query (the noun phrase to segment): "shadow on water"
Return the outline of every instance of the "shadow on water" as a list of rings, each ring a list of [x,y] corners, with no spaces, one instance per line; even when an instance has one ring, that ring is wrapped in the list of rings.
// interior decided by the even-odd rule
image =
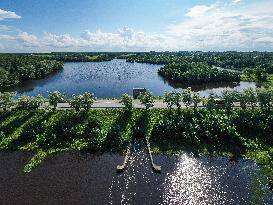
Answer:
[[[154,156],[157,163],[162,165],[162,174],[155,174],[151,168],[144,151],[140,150],[132,155],[128,168],[121,174],[117,174],[115,169],[117,164],[122,163],[123,157],[117,154],[105,154],[98,156],[90,154],[75,154],[63,153],[47,158],[41,166],[28,174],[22,173],[22,168],[32,154],[18,152],[8,153],[0,153],[0,193],[1,191],[0,200],[2,204],[41,204],[133,204],[187,204],[191,205],[202,204],[272,204],[273,200],[273,195],[263,184],[263,178],[258,167],[254,161],[241,159],[236,162],[231,162],[226,158],[218,158],[194,157],[186,154],[169,157],[162,155]]]

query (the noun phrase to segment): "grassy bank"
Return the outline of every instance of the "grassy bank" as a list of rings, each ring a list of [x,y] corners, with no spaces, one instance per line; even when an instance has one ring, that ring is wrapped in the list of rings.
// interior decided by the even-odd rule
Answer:
[[[43,110],[29,111],[0,111],[0,151],[27,151],[36,153],[30,162],[25,167],[26,172],[30,171],[41,163],[48,155],[60,152],[89,152],[93,153],[102,152],[121,152],[125,150],[131,139],[132,132],[132,128],[137,125],[143,128],[148,136],[154,153],[171,154],[185,152],[189,152],[199,155],[201,154],[219,156],[229,156],[235,159],[238,157],[244,157],[256,160],[264,172],[272,181],[273,177],[273,148],[272,144],[273,130],[273,112],[263,112],[259,109],[251,110],[245,110],[237,109],[227,113],[227,111],[219,109],[213,110],[200,109],[196,110],[190,109],[173,110],[161,109],[153,109],[147,112],[143,109],[135,109],[131,112],[126,112],[122,109],[93,109],[88,112],[82,111],[78,112],[71,110],[60,110],[55,112]]]

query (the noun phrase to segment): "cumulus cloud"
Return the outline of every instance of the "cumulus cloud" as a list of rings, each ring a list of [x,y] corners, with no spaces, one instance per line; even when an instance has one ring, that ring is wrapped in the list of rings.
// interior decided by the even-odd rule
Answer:
[[[193,17],[200,17],[206,15],[206,13],[207,13],[214,8],[216,7],[213,5],[209,6],[203,5],[199,5],[192,7],[189,11],[189,12],[184,15],[186,16],[195,18]]]
[[[181,22],[169,26],[167,31],[168,35],[173,37],[173,39],[177,39],[177,48],[209,50],[237,49],[246,50],[251,50],[260,47],[258,39],[267,39],[273,37],[273,11],[269,12],[269,9],[261,10],[258,13],[257,10],[249,10],[249,8],[243,10],[239,10],[231,6],[223,6],[215,4],[210,6],[196,6],[190,9],[186,16],[191,17]],[[272,50],[272,46],[266,48]]]
[[[0,9],[0,20],[9,19],[19,19],[22,17],[16,14],[16,13],[11,11],[7,11]]]
[[[185,13],[185,17],[179,21],[166,26],[165,31],[160,33],[147,33],[143,31],[137,31],[128,27],[121,28],[114,32],[105,32],[99,29],[95,31],[85,30],[77,37],[66,34],[59,35],[52,33],[45,33],[40,37],[13,28],[0,25],[0,35],[1,51],[11,47],[16,51],[23,50],[32,51],[30,49],[42,51],[143,51],[156,50],[160,51],[169,50],[229,50],[260,50],[273,51],[273,9],[273,2],[260,0],[259,4],[241,4],[237,6],[218,2],[211,5],[197,5],[191,8]],[[228,1],[235,3],[240,3],[238,1]]]
[[[234,4],[237,4],[242,1],[240,0],[232,0],[233,5]]]

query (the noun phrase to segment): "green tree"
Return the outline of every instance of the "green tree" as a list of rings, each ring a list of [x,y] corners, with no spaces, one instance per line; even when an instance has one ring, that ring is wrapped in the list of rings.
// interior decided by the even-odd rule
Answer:
[[[38,109],[42,104],[45,101],[43,97],[39,95],[37,97],[33,97],[25,96],[19,97],[17,101],[17,109],[26,110],[31,110]]]
[[[188,89],[183,90],[181,96],[182,96],[182,100],[184,104],[185,104],[187,108],[191,105],[192,101],[192,93],[191,88],[186,88]]]
[[[250,104],[252,109],[254,109],[255,104],[256,106],[257,100],[257,94],[255,90],[251,88],[246,89],[244,91],[244,95],[246,99],[248,105],[249,104]]]
[[[70,106],[76,110],[76,111],[80,111],[80,109],[82,106],[82,95],[72,95],[72,96],[69,100],[69,102]]]
[[[146,110],[147,110],[152,107],[154,106],[154,98],[151,92],[147,91],[145,92],[141,92],[139,96],[139,99],[141,103],[145,106]]]
[[[234,101],[235,103],[238,99],[238,93],[236,91],[230,90],[224,90],[222,94],[222,98],[223,98],[225,105],[225,109],[226,107],[227,111],[231,111],[231,110],[234,105]]]
[[[263,82],[267,80],[267,78],[268,74],[267,74],[266,70],[260,67],[258,67],[257,69],[256,67],[255,74],[256,78],[259,82]]]
[[[85,92],[82,96],[82,104],[83,108],[87,111],[91,108],[94,103],[96,99],[95,95],[93,94],[95,93]]]
[[[0,91],[0,109],[6,110],[10,108],[14,105],[14,101],[15,93],[5,92],[1,93]]]
[[[62,93],[58,91],[53,91],[55,92],[50,92],[48,96],[49,100],[49,103],[52,107],[53,105],[53,110],[55,111],[57,107],[57,103],[63,102],[65,101],[65,97],[63,93],[62,95]]]
[[[255,79],[254,78],[255,74],[255,70],[250,68],[246,68],[244,69],[243,70],[243,75],[249,80]]]
[[[271,108],[272,94],[273,93],[272,90],[266,89],[258,89],[257,92],[257,97],[260,104],[262,110],[270,111]]]
[[[0,87],[7,87],[9,84],[9,72],[4,69],[0,67]]]
[[[214,94],[212,93],[210,93],[207,100],[206,106],[208,110],[211,110],[215,108],[216,107],[215,98]]]
[[[198,92],[193,92],[192,99],[192,100],[194,107],[195,111],[198,106],[198,102],[199,104],[201,102],[201,98]]]
[[[120,102],[124,105],[126,110],[129,111],[131,111],[133,107],[133,100],[132,96],[131,96],[126,93],[124,94],[123,94]]]
[[[173,92],[165,93],[163,103],[164,101],[167,105],[167,107],[171,109],[174,105],[177,106],[178,109],[182,108],[181,107],[181,93],[176,91],[171,91]]]
[[[242,92],[238,93],[238,100],[240,104],[240,106],[244,111],[247,107],[247,103],[248,101],[247,100],[247,96],[245,92]]]

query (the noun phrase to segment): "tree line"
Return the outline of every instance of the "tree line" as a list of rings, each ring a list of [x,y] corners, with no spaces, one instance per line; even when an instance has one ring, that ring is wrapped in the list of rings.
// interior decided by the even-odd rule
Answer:
[[[173,72],[177,72],[176,67],[174,66],[170,66],[171,63],[177,65],[187,63],[190,65],[192,63],[204,63],[210,67],[220,67],[226,69],[237,70],[243,72],[246,80],[253,80],[261,82],[266,81],[267,77],[267,74],[273,74],[273,53],[269,52],[235,52],[229,51],[231,52],[159,52],[139,53],[135,53],[123,56],[128,62],[132,62],[147,63],[165,65],[165,71],[168,67],[168,75],[170,79],[175,78],[176,74],[171,74],[171,67],[175,68]],[[194,71],[195,78],[198,78],[198,74]],[[218,82],[221,82],[220,78]],[[191,69],[191,66],[188,67]]]
[[[6,54],[0,54],[0,88],[5,88],[17,85],[26,81],[31,80],[43,78],[47,76],[52,73],[62,69],[63,67],[63,62],[55,60],[47,60],[45,57],[28,55]]]
[[[0,54],[0,89],[4,89],[10,87],[18,85],[26,81],[44,78],[49,75],[53,73],[62,69],[64,62],[94,62],[109,61],[114,59],[120,53],[47,53],[41,54],[37,53],[33,54]]]
[[[182,103],[187,107],[199,108],[200,104],[208,109],[224,108],[228,111],[231,111],[235,105],[235,103],[239,103],[240,107],[244,110],[248,108],[254,108],[259,106],[263,111],[270,111],[273,103],[273,90],[261,88],[255,90],[251,88],[246,89],[241,92],[233,90],[227,90],[223,91],[221,96],[217,96],[212,93],[206,98],[200,96],[198,92],[193,92],[190,88],[177,91],[166,92],[163,97],[163,101],[170,110],[175,107],[179,110],[182,106]],[[39,95],[35,97],[25,96],[16,98],[14,93],[6,92],[0,93],[0,109],[7,110],[11,109],[28,110],[33,110],[41,108],[47,101],[53,110],[56,110],[57,104],[66,102],[70,104],[71,107],[78,111],[82,109],[89,110],[97,99],[93,93],[88,92],[78,95],[73,95],[69,98],[59,91],[49,92],[48,98],[45,98]],[[147,110],[153,106],[156,99],[150,91],[139,93],[141,94],[137,97]],[[124,106],[126,110],[133,110],[133,97],[127,94],[123,94],[120,101]]]
[[[240,73],[224,70],[218,70],[218,69],[214,67],[210,67],[207,63],[200,62],[198,63],[194,63],[182,62],[180,63],[173,63],[163,66],[165,67],[160,68],[158,72],[160,76],[175,82],[182,83],[198,84],[202,83],[225,82],[239,82],[240,80]]]

